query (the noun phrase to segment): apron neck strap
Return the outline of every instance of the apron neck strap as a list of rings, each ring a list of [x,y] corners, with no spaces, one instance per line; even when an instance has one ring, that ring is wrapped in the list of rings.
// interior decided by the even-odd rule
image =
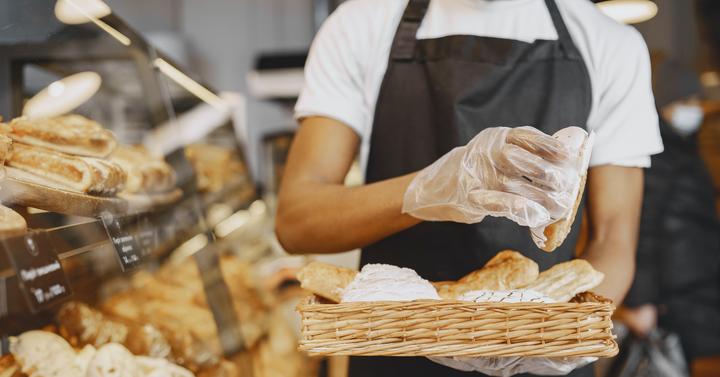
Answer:
[[[427,11],[430,0],[409,0],[407,5],[404,11],[394,38],[390,55],[391,60],[400,61],[412,60],[415,56],[416,36],[418,30]],[[576,49],[565,23],[555,1],[556,0],[545,0],[546,5],[557,33],[559,42],[561,47],[568,56],[578,58],[579,54]]]
[[[562,48],[569,57],[578,57],[577,51],[573,42],[570,34],[563,19],[555,0],[545,0],[546,6],[548,10],[555,28],[558,35],[558,40]]]
[[[418,30],[427,10],[430,0],[409,0],[401,19],[393,41],[390,58],[393,60],[412,60],[415,55],[416,35]]]

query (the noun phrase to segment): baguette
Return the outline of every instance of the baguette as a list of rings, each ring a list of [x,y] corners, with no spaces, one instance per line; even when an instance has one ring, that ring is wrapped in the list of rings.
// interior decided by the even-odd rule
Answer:
[[[8,169],[8,175],[14,178],[51,187],[56,187],[82,193],[88,192],[92,186],[92,175],[89,164],[79,158],[43,149],[15,143],[13,154],[6,164],[13,169]],[[22,171],[18,173],[15,169]]]
[[[56,117],[32,120],[23,117],[14,119],[9,124],[8,136],[18,142],[45,148],[59,152],[80,156],[99,157],[106,157],[116,148],[117,142],[113,134],[94,121],[79,115],[65,115]]]
[[[7,171],[8,176],[20,180],[42,185],[76,192],[103,195],[113,195],[123,186],[125,179],[125,174],[119,166],[108,161],[92,158],[72,156],[41,148],[15,143],[11,158],[5,163],[10,167]]]

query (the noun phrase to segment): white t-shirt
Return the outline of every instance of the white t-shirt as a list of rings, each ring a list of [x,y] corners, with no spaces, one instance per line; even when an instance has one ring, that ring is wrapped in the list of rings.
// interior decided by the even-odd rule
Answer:
[[[592,109],[586,126],[597,133],[590,166],[607,164],[636,167],[649,167],[650,156],[663,150],[651,86],[649,54],[642,36],[633,28],[616,22],[600,12],[588,0],[555,0],[576,46],[582,55],[590,75],[592,90]],[[315,38],[305,68],[305,84],[295,108],[296,119],[312,116],[324,116],[340,121],[354,130],[361,138],[360,160],[364,172],[367,163],[372,125],[378,93],[386,70],[392,41],[407,0],[351,0],[344,3],[328,18]],[[495,37],[531,42],[537,39],[554,40],[558,37],[544,0],[432,0],[417,35],[420,40],[460,34]]]

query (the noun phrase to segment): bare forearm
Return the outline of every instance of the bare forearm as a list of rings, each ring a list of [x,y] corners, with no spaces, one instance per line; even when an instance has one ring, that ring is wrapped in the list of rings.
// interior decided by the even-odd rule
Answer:
[[[582,258],[588,260],[593,266],[593,267],[606,275],[601,285],[593,289],[594,292],[611,299],[618,305],[622,302],[632,283],[635,271],[634,246],[627,245],[622,242],[610,240],[604,241],[594,241],[590,242]]]
[[[588,199],[589,243],[582,257],[590,262],[595,269],[604,273],[605,277],[601,285],[593,290],[597,293],[610,298],[618,305],[622,302],[633,281],[635,270],[635,260],[643,190],[643,169],[612,166],[602,166],[591,169],[588,176]]]
[[[418,223],[416,218],[401,213],[404,192],[415,174],[412,174],[372,184],[355,187],[347,187],[339,184],[303,183],[301,190],[294,190],[293,194],[281,199],[277,222],[277,233],[281,243],[289,253],[329,253],[345,251],[365,246]]]

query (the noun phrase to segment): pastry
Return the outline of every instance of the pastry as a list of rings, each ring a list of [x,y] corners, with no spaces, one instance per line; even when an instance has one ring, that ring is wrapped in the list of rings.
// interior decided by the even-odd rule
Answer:
[[[164,161],[164,159],[151,154],[145,147],[138,145],[136,146],[118,146],[109,158],[114,162],[121,166],[127,173],[127,178],[124,192],[129,194],[146,193],[163,193],[174,189],[176,185],[176,175],[172,167]]]
[[[190,371],[184,368],[174,364],[162,358],[157,358],[142,356],[137,356],[135,360],[143,376],[150,377],[194,377],[194,374]]]
[[[132,353],[120,344],[114,343],[109,343],[99,348],[87,366],[86,377],[142,377],[141,370]]]
[[[317,295],[337,303],[341,301],[341,294],[343,289],[355,278],[357,271],[351,269],[339,267],[330,264],[314,261],[305,266],[298,272],[297,277],[301,284],[301,287]]]
[[[572,303],[594,303],[611,304],[614,302],[610,299],[590,292],[581,292],[574,296],[570,301]]]
[[[588,135],[586,131],[578,127],[568,127],[557,132],[554,137],[571,146],[572,150],[578,151],[577,157],[581,165],[580,170],[579,184],[575,197],[576,199],[572,208],[565,217],[545,227],[540,235],[535,229],[531,232],[533,240],[540,249],[548,252],[552,252],[563,243],[570,231],[575,220],[576,215],[583,196],[586,180],[589,161],[594,139],[594,134]]]
[[[92,185],[92,174],[87,163],[78,158],[44,149],[27,146],[16,143],[12,157],[5,163],[10,167],[15,169],[8,169],[8,175],[14,178],[48,186],[55,186],[79,192],[87,192]]]
[[[0,377],[14,377],[18,371],[19,368],[14,358],[11,354],[0,356]]]
[[[85,157],[81,159],[89,165],[92,176],[92,185],[89,189],[90,192],[100,195],[114,195],[123,189],[126,179],[126,173],[119,165],[111,161],[95,158]]]
[[[123,323],[118,320],[111,319],[106,315],[80,302],[71,301],[61,307],[56,317],[59,328],[59,333],[73,345],[78,346],[90,344],[99,347],[105,344],[114,342],[123,344],[135,354],[157,357],[165,357],[170,355],[170,346],[158,329],[151,325],[140,325],[132,323]]]
[[[4,134],[0,133],[0,164],[4,164],[5,161],[9,159],[12,154],[12,141],[9,137]]]
[[[105,157],[111,153],[117,144],[114,135],[96,122],[79,115],[65,115],[60,117],[31,120],[23,117],[12,120],[9,124],[9,131],[8,136],[17,142],[46,148],[56,151],[80,156]]]
[[[78,368],[74,363],[75,357],[75,352],[71,346],[61,337],[50,332],[38,330],[32,330],[24,333],[17,337],[10,338],[10,352],[12,353],[22,372],[26,374],[30,377],[44,377],[48,376],[61,377],[74,377],[83,375],[83,371]]]
[[[18,235],[26,233],[27,228],[27,224],[24,218],[19,214],[13,210],[0,204],[0,237],[5,237]]]
[[[10,167],[7,171],[8,175],[13,178],[37,184],[78,192],[105,195],[117,192],[122,187],[124,175],[121,169],[117,165],[95,159],[71,156],[66,154],[54,152],[50,150],[15,143],[11,158],[5,163]]]
[[[538,265],[530,259],[517,252],[509,250],[505,250],[497,254],[480,269],[472,272],[456,282],[437,282],[433,284],[441,297],[445,299],[455,299],[465,293],[470,291],[493,290],[510,290],[515,289],[532,282],[538,277]]]
[[[600,284],[604,278],[604,274],[595,270],[586,260],[580,259],[570,261],[558,264],[541,273],[536,280],[521,288],[533,290],[548,296],[559,302],[568,302],[579,293],[588,291]]]
[[[236,151],[229,148],[206,144],[193,144],[185,147],[185,153],[186,157],[193,167],[197,177],[198,190],[201,192],[215,192],[220,190],[228,180],[229,177],[239,176],[245,173],[245,167],[238,157]]]

